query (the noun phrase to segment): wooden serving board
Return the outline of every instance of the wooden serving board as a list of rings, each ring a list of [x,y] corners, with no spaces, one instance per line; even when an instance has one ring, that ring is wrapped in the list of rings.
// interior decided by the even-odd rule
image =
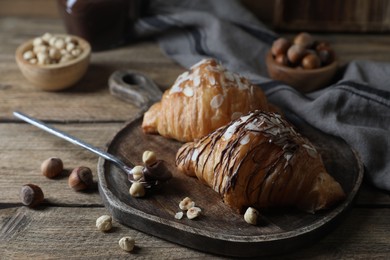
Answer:
[[[223,203],[219,195],[210,188],[201,184],[197,179],[185,176],[177,171],[174,165],[175,155],[181,143],[155,135],[145,135],[141,128],[142,117],[128,123],[121,131],[119,131],[108,146],[108,152],[118,156],[125,162],[132,162],[136,164],[142,164],[142,153],[146,150],[155,151],[160,159],[167,161],[174,176],[170,181],[152,190],[148,190],[147,195],[143,198],[134,198],[129,195],[130,184],[127,180],[127,176],[108,161],[100,159],[98,164],[99,190],[105,205],[116,219],[125,225],[172,242],[202,251],[221,255],[239,257],[249,257],[284,253],[302,247],[308,246],[328,232],[338,223],[351,204],[360,186],[363,176],[363,165],[346,143],[341,140],[318,131],[299,121],[294,122],[298,129],[312,141],[322,155],[328,172],[339,181],[347,194],[347,198],[335,208],[314,214],[310,214],[292,209],[267,210],[262,212],[260,224],[256,226],[250,225],[245,222],[243,216],[236,213]],[[178,204],[185,197],[190,197],[202,211],[201,217],[191,220],[184,217],[180,220],[174,218],[176,212],[180,211]]]

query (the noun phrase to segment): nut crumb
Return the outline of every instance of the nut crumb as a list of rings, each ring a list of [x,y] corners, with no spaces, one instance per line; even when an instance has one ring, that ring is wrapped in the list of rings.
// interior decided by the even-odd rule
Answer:
[[[184,213],[180,211],[181,212],[177,212],[175,215],[175,219],[179,219],[179,220],[183,218],[184,214]]]

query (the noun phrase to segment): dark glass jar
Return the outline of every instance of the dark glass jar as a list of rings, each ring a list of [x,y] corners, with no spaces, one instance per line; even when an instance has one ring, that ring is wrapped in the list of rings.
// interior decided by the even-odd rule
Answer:
[[[114,48],[132,40],[134,38],[133,33],[133,25],[140,15],[140,0],[58,0],[58,6],[61,17],[62,16],[66,30],[70,34],[76,35],[82,37],[90,43],[93,51],[99,51]]]

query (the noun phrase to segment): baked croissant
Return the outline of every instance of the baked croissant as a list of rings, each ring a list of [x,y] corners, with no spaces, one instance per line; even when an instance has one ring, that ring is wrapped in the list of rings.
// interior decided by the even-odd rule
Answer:
[[[192,141],[202,137],[214,130],[228,123],[233,119],[237,118],[243,114],[256,109],[268,110],[268,104],[265,96],[261,89],[251,84],[247,79],[227,70],[214,59],[205,59],[195,65],[188,71],[180,75],[172,87],[164,92],[161,102],[154,104],[144,115],[142,126],[143,132],[148,133],[159,134],[165,137],[174,139],[185,142]]]
[[[176,157],[176,164],[179,170],[187,175],[196,177],[205,184],[211,187],[222,196],[224,202],[231,207],[241,213],[248,207],[262,208],[281,207],[296,207],[308,212],[313,212],[330,207],[345,197],[344,191],[338,182],[327,173],[320,155],[312,144],[305,138],[295,131],[291,124],[290,124],[278,114],[260,111],[254,111],[213,132],[196,142],[185,143],[178,151]]]

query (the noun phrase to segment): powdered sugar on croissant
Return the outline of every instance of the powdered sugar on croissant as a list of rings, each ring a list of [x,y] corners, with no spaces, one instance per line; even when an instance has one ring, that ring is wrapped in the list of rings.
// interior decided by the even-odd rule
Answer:
[[[190,70],[185,72],[179,76],[173,86],[164,93],[161,102],[156,103],[145,113],[142,126],[145,133],[157,133],[163,136],[181,141],[191,141],[202,137],[221,126],[226,124],[244,114],[255,109],[260,109],[268,111],[269,107],[265,96],[261,89],[253,85],[245,78],[235,73],[229,71],[214,59],[205,59],[192,66]]]
[[[185,174],[196,177],[202,182],[211,187],[222,196],[224,202],[236,210],[241,211],[248,207],[262,208],[294,206],[309,212],[313,212],[330,207],[342,199],[345,195],[339,183],[334,180],[326,171],[320,155],[312,144],[302,136],[285,120],[278,114],[259,111],[254,111],[232,122],[228,125],[220,128],[196,142],[184,144],[177,153],[176,162],[178,169]]]

